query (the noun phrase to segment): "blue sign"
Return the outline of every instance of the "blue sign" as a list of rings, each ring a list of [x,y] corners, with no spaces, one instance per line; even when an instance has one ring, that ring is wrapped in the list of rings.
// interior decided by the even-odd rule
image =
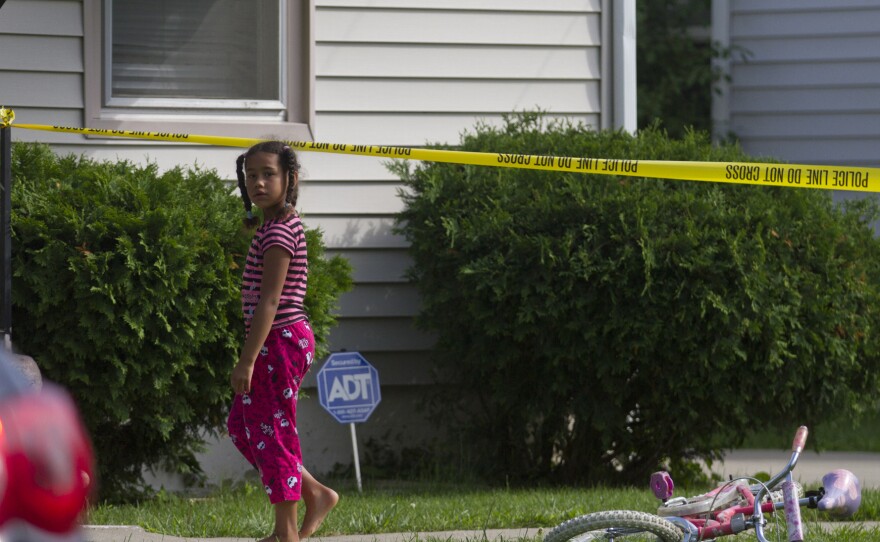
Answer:
[[[374,367],[368,363],[366,359],[357,352],[339,352],[329,356],[317,376],[319,403],[340,423],[365,422],[381,400],[378,373]]]

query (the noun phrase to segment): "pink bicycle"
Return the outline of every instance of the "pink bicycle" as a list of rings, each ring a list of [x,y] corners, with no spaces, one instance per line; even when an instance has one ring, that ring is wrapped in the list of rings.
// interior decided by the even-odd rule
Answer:
[[[837,469],[825,475],[821,489],[804,493],[793,479],[792,472],[804,447],[808,432],[806,426],[798,428],[793,442],[791,459],[782,470],[765,483],[749,478],[734,479],[705,494],[687,498],[682,497],[672,498],[674,485],[670,475],[664,471],[651,475],[651,486],[654,493],[662,502],[656,514],[625,510],[606,511],[583,515],[561,523],[545,536],[544,542],[557,542],[601,540],[684,542],[711,540],[753,529],[759,542],[768,542],[764,530],[767,522],[766,517],[779,510],[784,510],[789,542],[804,542],[801,507],[817,509],[838,517],[849,517],[857,511],[861,501],[859,481],[853,473],[843,469]]]

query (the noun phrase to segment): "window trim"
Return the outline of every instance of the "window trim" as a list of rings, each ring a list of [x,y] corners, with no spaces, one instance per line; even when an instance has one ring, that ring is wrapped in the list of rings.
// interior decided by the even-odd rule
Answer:
[[[156,131],[205,135],[262,138],[278,138],[296,141],[313,141],[315,112],[314,101],[314,65],[315,51],[314,28],[315,0],[285,0],[286,28],[282,35],[286,61],[282,73],[286,107],[281,110],[284,120],[270,120],[271,117],[247,116],[247,109],[212,109],[208,107],[188,108],[185,113],[174,113],[167,109],[127,110],[123,111],[105,102],[104,46],[107,39],[103,17],[103,0],[83,0],[85,124],[90,128],[117,130]],[[258,107],[251,110],[258,113],[262,108]]]

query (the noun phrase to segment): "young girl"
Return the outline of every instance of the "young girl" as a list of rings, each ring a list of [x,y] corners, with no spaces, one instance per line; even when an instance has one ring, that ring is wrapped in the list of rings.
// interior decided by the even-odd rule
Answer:
[[[256,230],[247,256],[242,283],[242,299],[246,336],[239,360],[232,372],[231,384],[236,394],[227,423],[229,433],[238,450],[259,472],[267,494],[275,509],[275,530],[264,542],[295,542],[312,534],[337,502],[337,494],[310,475],[303,465],[296,423],[296,404],[300,383],[313,361],[314,339],[303,305],[307,282],[307,252],[303,227],[294,207],[297,201],[299,164],[293,150],[283,142],[269,141],[253,146],[237,160],[238,181],[247,214],[246,224],[253,228],[257,222],[251,211],[253,203],[262,210],[263,222]],[[306,508],[302,529],[297,531],[297,501],[302,497]]]

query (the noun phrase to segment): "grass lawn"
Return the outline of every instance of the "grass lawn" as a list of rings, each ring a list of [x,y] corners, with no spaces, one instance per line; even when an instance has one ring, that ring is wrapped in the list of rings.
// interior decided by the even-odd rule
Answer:
[[[567,519],[589,512],[614,509],[629,509],[656,512],[657,502],[647,487],[638,489],[563,488],[509,489],[504,488],[462,487],[432,483],[385,483],[371,488],[369,483],[361,495],[347,482],[333,484],[341,494],[340,503],[327,519],[317,534],[322,536],[398,532],[425,532],[535,527],[548,529]],[[260,485],[246,484],[235,487],[224,487],[205,499],[165,494],[137,505],[114,506],[106,505],[92,509],[86,522],[90,524],[123,525],[138,525],[152,532],[184,537],[263,537],[273,522],[272,510]],[[880,539],[880,531],[861,533],[857,524],[823,534],[820,540],[860,542]],[[854,520],[880,521],[880,490],[864,491],[862,507]],[[812,511],[807,511],[804,518],[808,523],[824,519]],[[701,491],[679,491],[679,495],[697,493]]]

